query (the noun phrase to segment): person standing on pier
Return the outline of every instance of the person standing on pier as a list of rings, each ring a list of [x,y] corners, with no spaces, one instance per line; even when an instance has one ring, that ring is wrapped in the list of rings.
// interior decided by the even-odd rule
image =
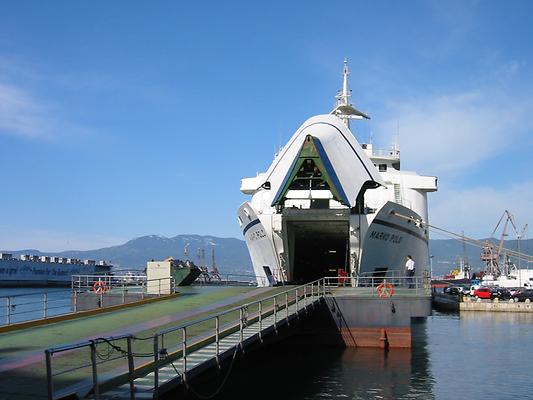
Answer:
[[[407,255],[407,260],[405,266],[406,273],[408,286],[410,289],[414,287],[413,282],[413,277],[415,273],[415,263],[411,255]]]

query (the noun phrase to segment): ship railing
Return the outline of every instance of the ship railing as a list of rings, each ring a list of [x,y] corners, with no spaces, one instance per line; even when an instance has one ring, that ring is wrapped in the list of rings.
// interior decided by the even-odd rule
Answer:
[[[18,294],[0,297],[0,304],[4,304],[0,309],[0,324],[7,325],[34,320],[45,319],[52,317],[71,313],[71,301],[70,290],[52,290],[48,291]]]
[[[145,279],[136,286],[124,281],[119,283],[120,276],[115,276],[116,281],[110,281],[107,277],[99,276],[79,275],[80,279],[76,281],[76,285],[69,290],[54,290],[5,296],[0,297],[0,325],[9,325],[57,317],[97,308],[104,308],[143,300],[148,297],[157,297],[174,293],[176,289],[174,278],[170,277],[149,280]],[[101,285],[96,282],[103,282]]]
[[[102,282],[102,285],[105,285],[106,290],[110,290],[114,288],[120,288],[133,287],[146,288],[147,276],[141,274],[135,275],[131,274],[119,275],[102,275],[94,274],[92,275],[72,275],[71,280],[71,289],[80,291],[85,290],[92,290],[94,286],[98,282]]]
[[[218,363],[222,354],[227,351],[229,339],[235,355],[242,349],[244,341],[251,336],[248,328],[254,323],[254,336],[261,340],[265,328],[277,329],[282,324],[287,324],[291,318],[306,310],[327,294],[324,278],[303,285],[290,287],[276,288],[278,292],[255,301],[247,303],[201,318],[161,330],[147,337],[128,335],[96,339],[60,347],[50,348],[45,351],[47,375],[48,399],[56,399],[71,395],[79,395],[82,387],[85,395],[98,400],[105,391],[124,385],[128,387],[130,399],[134,399],[137,392],[135,378],[151,379],[153,398],[158,398],[160,385],[168,378],[168,372],[161,373],[161,369],[171,367],[175,378],[180,377],[184,383],[192,368],[198,365],[198,354],[194,351],[209,348],[209,354],[206,359]],[[73,382],[79,382],[72,386]]]
[[[372,149],[372,156],[375,157],[382,157],[399,158],[400,156],[400,152],[399,150],[391,149],[388,150],[384,149]]]
[[[392,274],[388,276],[349,276],[325,277],[325,283],[326,287],[346,288],[355,288],[354,294],[376,297],[407,296],[431,296],[431,284],[430,277],[425,274],[418,276],[408,276],[396,274]]]

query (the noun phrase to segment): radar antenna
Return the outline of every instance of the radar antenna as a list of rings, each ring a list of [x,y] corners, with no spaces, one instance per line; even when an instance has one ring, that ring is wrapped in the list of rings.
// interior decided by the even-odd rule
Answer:
[[[344,60],[343,77],[343,87],[336,96],[337,101],[335,107],[330,113],[337,116],[349,127],[349,121],[352,119],[370,119],[369,116],[353,107],[349,100],[351,96],[352,91],[348,88],[348,77],[350,73],[348,67],[347,63],[347,59]]]

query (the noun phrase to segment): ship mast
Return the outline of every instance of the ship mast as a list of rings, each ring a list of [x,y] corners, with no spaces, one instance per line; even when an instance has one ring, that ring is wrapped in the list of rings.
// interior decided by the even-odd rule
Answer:
[[[349,87],[348,77],[350,73],[348,68],[347,59],[344,60],[343,77],[343,86],[336,96],[337,101],[335,107],[331,112],[331,114],[338,116],[346,125],[349,129],[350,123],[350,119],[370,119],[370,117],[362,112],[353,107],[349,100],[352,92]]]

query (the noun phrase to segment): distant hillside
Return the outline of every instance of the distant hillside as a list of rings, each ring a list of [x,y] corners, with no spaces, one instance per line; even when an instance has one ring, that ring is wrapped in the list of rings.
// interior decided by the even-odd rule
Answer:
[[[58,253],[46,253],[35,250],[26,250],[12,251],[17,257],[21,254],[54,255],[82,259],[105,260],[111,262],[118,269],[142,269],[146,266],[146,262],[152,259],[159,260],[169,257],[180,259],[185,259],[184,248],[188,244],[189,259],[198,264],[197,249],[204,249],[206,264],[211,266],[211,248],[215,247],[216,263],[221,273],[234,273],[248,274],[252,273],[251,261],[244,241],[233,238],[220,238],[212,236],[188,235],[178,235],[171,238],[155,235],[149,235],[130,240],[124,244],[100,249],[84,251],[66,251]]]
[[[221,273],[232,274],[252,274],[252,265],[246,245],[244,241],[236,238],[220,238],[212,236],[188,235],[180,235],[170,238],[154,235],[136,238],[118,246],[86,251],[67,251],[59,253],[45,253],[35,250],[7,251],[18,256],[22,254],[53,255],[83,259],[105,260],[111,262],[118,269],[143,269],[149,259],[161,260],[167,257],[173,257],[177,259],[185,259],[184,248],[188,244],[189,259],[198,262],[197,253],[198,249],[204,249],[206,264],[211,266],[211,247],[215,248],[217,265]],[[429,240],[430,254],[434,255],[433,262],[434,274],[439,275],[449,272],[454,266],[459,257],[463,256],[463,246],[461,241],[453,239],[447,240]],[[474,270],[482,270],[484,266],[480,259],[480,249],[466,244],[465,253]],[[528,254],[533,254],[533,239],[520,241],[521,251]],[[518,244],[516,240],[505,241],[505,247],[510,249],[517,250]]]

